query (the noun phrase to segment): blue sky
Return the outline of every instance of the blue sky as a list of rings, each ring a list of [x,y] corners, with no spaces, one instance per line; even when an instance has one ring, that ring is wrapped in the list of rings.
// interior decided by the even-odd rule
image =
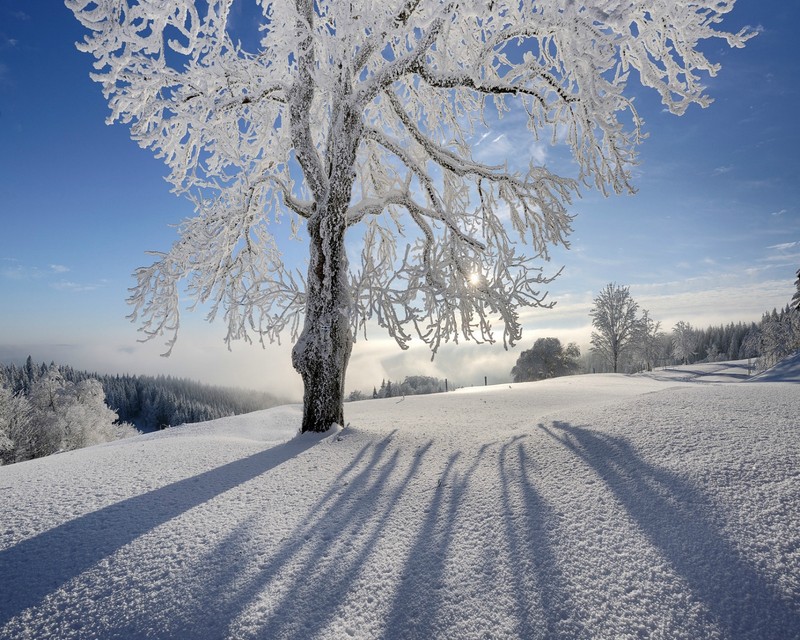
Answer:
[[[758,319],[764,310],[789,303],[800,258],[800,132],[796,115],[800,80],[795,31],[800,19],[800,3],[781,0],[739,0],[726,25],[732,31],[748,24],[761,32],[742,50],[728,50],[720,40],[709,44],[710,57],[724,65],[720,75],[707,83],[715,103],[708,109],[693,108],[681,118],[664,112],[656,94],[638,89],[635,100],[650,136],[641,148],[640,165],[635,169],[637,195],[606,198],[590,191],[572,208],[576,215],[571,250],[554,253],[553,268],[565,265],[564,274],[549,287],[556,309],[525,311],[526,331],[521,345],[507,354],[499,347],[464,345],[446,347],[432,364],[424,346],[404,352],[377,330],[356,345],[348,377],[348,388],[369,389],[382,378],[429,373],[463,384],[505,380],[519,353],[539,337],[554,336],[588,346],[590,301],[608,281],[630,285],[632,296],[669,330],[680,319],[698,326]],[[224,326],[205,324],[200,314],[189,314],[172,358],[160,358],[161,344],[138,344],[136,327],[124,318],[130,311],[125,302],[135,268],[150,262],[144,251],[168,248],[176,235],[171,225],[192,214],[190,204],[170,194],[162,163],[130,141],[125,126],[104,124],[108,111],[99,86],[89,79],[92,59],[73,48],[83,31],[61,3],[0,0],[0,361],[33,357],[111,373],[169,373],[215,383],[270,389],[299,398],[300,381],[291,368],[288,344],[266,350],[237,343],[230,354],[223,343]],[[520,125],[512,119],[499,123],[481,143],[479,152],[498,157],[519,153]],[[560,151],[531,143],[530,152],[556,163]]]

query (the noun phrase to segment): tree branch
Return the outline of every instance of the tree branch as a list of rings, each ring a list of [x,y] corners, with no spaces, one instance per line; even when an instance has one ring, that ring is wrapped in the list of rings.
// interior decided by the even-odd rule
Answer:
[[[444,24],[444,17],[439,17],[433,21],[428,30],[419,41],[412,52],[387,64],[366,83],[355,96],[355,103],[362,106],[368,104],[372,100],[384,89],[415,67],[430,47],[434,43]],[[452,2],[443,11],[444,15],[453,8]]]
[[[314,99],[315,84],[313,80],[313,73],[315,62],[313,33],[311,27],[314,14],[312,0],[296,0],[296,5],[299,15],[304,19],[297,21],[296,27],[299,35],[305,32],[305,37],[298,43],[297,60],[297,75],[289,93],[289,115],[291,135],[297,159],[304,172],[305,177],[313,194],[317,199],[321,199],[328,186],[327,179],[322,160],[314,144],[310,114],[310,106]]]

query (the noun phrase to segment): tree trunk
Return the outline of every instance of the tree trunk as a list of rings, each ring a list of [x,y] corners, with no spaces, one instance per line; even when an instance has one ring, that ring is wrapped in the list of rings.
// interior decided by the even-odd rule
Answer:
[[[295,97],[291,117],[298,159],[306,175],[315,199],[314,211],[307,221],[310,244],[304,327],[292,352],[293,365],[304,381],[304,407],[302,431],[325,432],[334,424],[344,425],[343,405],[345,376],[354,340],[351,328],[352,300],[348,279],[348,263],[344,241],[347,228],[347,215],[355,173],[354,165],[363,127],[360,111],[355,110],[353,101],[348,98],[350,81],[344,69],[340,87],[342,93],[334,97],[330,126],[323,162],[317,162],[317,152],[313,147],[308,114],[309,103],[314,94],[301,86]],[[319,175],[320,170],[328,175]]]
[[[318,211],[308,224],[310,247],[306,310],[304,327],[292,352],[293,367],[300,373],[304,383],[304,406],[302,431],[325,432],[334,424],[344,425],[343,411],[345,374],[352,348],[353,338],[351,327],[351,296],[348,284],[348,265],[344,243],[346,206],[339,211]]]

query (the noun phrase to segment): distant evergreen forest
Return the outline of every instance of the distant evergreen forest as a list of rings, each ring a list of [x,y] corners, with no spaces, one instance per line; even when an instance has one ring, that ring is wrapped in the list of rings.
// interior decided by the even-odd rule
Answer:
[[[347,398],[347,401],[358,401],[368,399],[377,399],[397,397],[403,397],[407,395],[421,395],[444,392],[448,383],[444,380],[429,376],[415,375],[406,377],[402,383],[384,379],[379,388],[373,387],[372,393],[368,396],[359,390],[352,391]]]
[[[246,413],[279,405],[286,401],[264,392],[203,384],[192,380],[168,376],[112,375],[78,371],[67,365],[57,365],[35,364],[29,355],[24,365],[0,364],[0,386],[6,387],[14,394],[28,395],[39,379],[46,375],[50,367],[55,367],[66,382],[77,384],[88,379],[95,379],[101,383],[105,396],[106,405],[118,415],[117,423],[130,423],[142,431],[151,431],[182,424],[199,422]]]

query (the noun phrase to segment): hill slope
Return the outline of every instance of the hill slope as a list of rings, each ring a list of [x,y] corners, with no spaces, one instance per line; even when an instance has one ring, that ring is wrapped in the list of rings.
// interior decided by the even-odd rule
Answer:
[[[454,393],[348,404],[349,427],[328,435],[292,437],[300,422],[299,407],[285,407],[134,438],[0,469],[0,637],[5,638],[649,638],[800,638],[799,387],[786,382],[697,384],[639,376],[597,375],[465,390]]]

